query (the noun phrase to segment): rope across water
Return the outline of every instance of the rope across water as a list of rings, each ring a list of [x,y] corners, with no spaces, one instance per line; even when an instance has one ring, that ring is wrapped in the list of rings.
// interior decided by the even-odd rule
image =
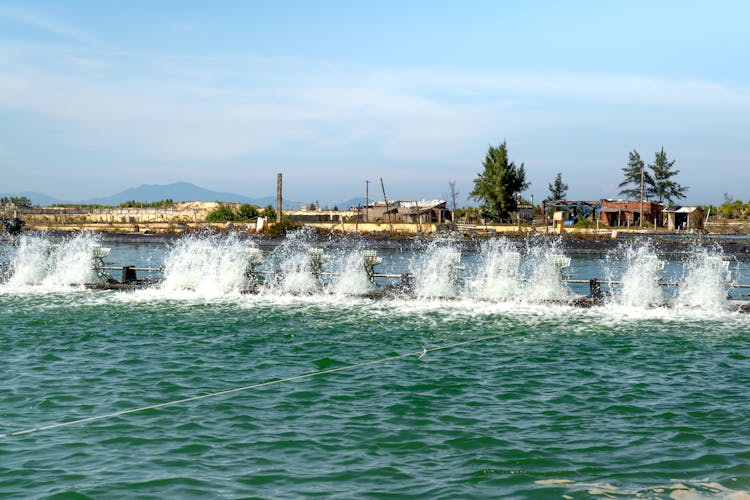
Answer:
[[[462,346],[489,340],[503,336],[508,333],[501,333],[476,338],[431,348],[373,360],[317,371],[280,379],[243,386],[166,402],[103,414],[69,421],[61,422],[0,434],[0,438],[5,438],[27,434],[96,421],[139,412],[187,403],[204,399],[280,384],[286,382],[314,377],[320,375],[328,374],[415,356],[420,359],[428,353]]]

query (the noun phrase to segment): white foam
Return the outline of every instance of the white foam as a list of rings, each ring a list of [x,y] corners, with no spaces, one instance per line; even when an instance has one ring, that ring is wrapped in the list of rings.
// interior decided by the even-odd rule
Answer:
[[[370,282],[369,278],[365,270],[364,262],[366,257],[364,251],[355,250],[345,252],[336,259],[333,268],[338,272],[331,281],[331,290],[336,296],[361,295],[375,290],[374,284]]]
[[[659,259],[651,245],[647,244],[625,246],[623,256],[626,268],[621,280],[621,289],[615,297],[616,304],[629,308],[646,308],[662,305],[665,301],[665,296],[661,287],[658,283],[661,276],[661,271],[664,267],[664,262]]]
[[[97,246],[97,240],[91,234],[79,234],[56,243],[47,238],[34,235],[22,235],[19,239],[17,245],[11,249],[10,256],[13,267],[12,273],[5,286],[14,289],[29,287],[41,287],[48,290],[54,290],[76,286],[92,281],[97,277],[94,268],[94,250]]]
[[[731,280],[731,274],[728,268],[729,262],[725,259],[720,247],[714,248],[700,248],[693,251],[685,262],[685,273],[675,301],[676,307],[691,308],[697,308],[707,310],[719,310],[728,307],[728,290]]]
[[[502,238],[487,241],[482,244],[480,252],[480,259],[475,278],[467,281],[467,295],[481,299],[505,301],[510,300],[515,300],[522,296],[522,281],[520,272],[521,254],[509,240]]]
[[[525,300],[532,302],[557,301],[565,301],[573,298],[573,293],[564,281],[566,269],[570,264],[571,259],[565,255],[559,247],[559,241],[548,243],[535,244],[527,247],[526,267],[529,271],[529,277],[523,291]]]
[[[531,240],[522,246],[502,238],[484,242],[479,253],[462,255],[455,240],[438,239],[413,252],[394,255],[382,265],[394,274],[413,273],[416,296],[375,300],[361,297],[376,289],[364,269],[365,251],[356,244],[348,248],[330,250],[310,232],[301,231],[288,239],[263,259],[254,243],[238,236],[188,236],[166,248],[164,282],[152,289],[102,294],[103,300],[199,302],[209,299],[230,304],[262,303],[271,306],[320,305],[335,308],[342,304],[360,309],[364,314],[379,314],[383,311],[441,317],[486,316],[536,318],[566,316],[612,324],[652,321],[702,322],[707,321],[737,321],[746,327],[750,316],[729,310],[726,291],[732,279],[719,249],[697,249],[684,261],[672,261],[666,269],[650,245],[636,244],[624,247],[604,266],[605,280],[621,278],[622,287],[615,287],[612,300],[600,307],[580,309],[564,304],[575,295],[564,281],[568,260],[557,242]],[[11,259],[14,271],[7,284],[0,286],[1,294],[72,293],[70,285],[96,281],[92,260],[97,242],[91,235],[78,235],[55,244],[41,236],[23,235],[16,246],[5,248],[5,257]],[[256,294],[241,295],[254,279],[247,269],[259,271],[258,275],[267,279]],[[674,288],[674,301],[656,282],[662,278],[681,282],[683,286]],[[744,268],[738,263],[738,277]],[[369,251],[369,257],[380,257]]]
[[[229,236],[191,236],[178,240],[169,248],[165,257],[164,279],[160,286],[162,290],[174,293],[183,290],[189,290],[206,297],[216,297],[229,293],[238,292],[247,286],[248,280],[246,273],[248,266],[255,257],[255,244],[234,235]]]
[[[461,269],[461,253],[450,240],[438,240],[429,244],[423,253],[417,254],[412,260],[412,273],[414,277],[416,295],[422,297],[453,297],[457,295],[458,289],[458,276]]]

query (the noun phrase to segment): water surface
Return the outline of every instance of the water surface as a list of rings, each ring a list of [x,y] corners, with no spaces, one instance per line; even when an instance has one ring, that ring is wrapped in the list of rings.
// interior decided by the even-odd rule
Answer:
[[[36,277],[1,285],[0,433],[7,433],[377,360],[385,361],[186,403],[0,439],[0,494],[9,497],[131,498],[258,497],[589,498],[593,497],[742,498],[750,488],[750,318],[730,310],[711,287],[721,270],[702,280],[703,300],[688,304],[678,290],[658,288],[672,307],[654,306],[619,292],[608,305],[584,310],[544,299],[556,287],[538,261],[555,249],[521,249],[517,268],[507,248],[460,256],[460,274],[475,286],[443,280],[445,264],[432,271],[424,255],[451,263],[450,243],[412,253],[383,254],[381,269],[416,273],[425,288],[420,297],[375,300],[354,296],[329,283],[323,291],[300,294],[279,281],[259,295],[241,295],[238,271],[230,266],[245,244],[200,240],[173,247],[119,245],[113,248],[110,260],[141,265],[176,266],[174,277],[160,288],[133,292],[87,291],[50,265]],[[574,278],[610,275],[620,281],[634,268],[651,265],[641,249],[624,250],[620,255],[599,259],[573,259],[566,273]],[[692,277],[690,263],[702,262],[698,252],[690,261],[667,261],[658,279]],[[304,241],[266,259],[289,263],[306,252]],[[340,269],[351,256],[331,255],[325,269]],[[747,279],[746,263],[732,262],[732,279]],[[485,337],[483,341],[392,359],[388,359]],[[647,296],[651,283],[633,271],[629,282],[641,283]],[[508,278],[524,289],[519,295],[501,288]],[[355,279],[346,286],[367,286]]]

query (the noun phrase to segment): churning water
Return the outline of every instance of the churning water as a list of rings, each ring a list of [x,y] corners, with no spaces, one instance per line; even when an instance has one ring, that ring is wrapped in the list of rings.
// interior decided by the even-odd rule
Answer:
[[[113,245],[107,262],[165,269],[161,284],[137,291],[86,291],[81,285],[96,279],[91,256],[99,241],[86,235],[53,242],[39,236],[26,236],[1,251],[11,266],[0,289],[2,355],[0,359],[0,495],[15,497],[321,497],[746,498],[750,487],[750,317],[732,310],[730,301],[747,291],[729,285],[750,283],[750,263],[728,259],[715,247],[699,247],[679,258],[666,258],[650,246],[630,245],[598,258],[566,255],[557,242],[491,240],[474,253],[449,240],[433,241],[416,250],[373,251],[364,243],[341,248],[299,233],[275,248],[236,237],[189,237],[168,245]],[[18,435],[9,433],[320,372],[326,373],[178,404]],[[588,286],[565,281],[601,278],[607,301],[587,310],[567,305],[571,297],[588,293]],[[412,292],[373,299],[371,292],[399,282],[402,274],[413,276]],[[376,277],[368,276],[362,262],[377,258]]]

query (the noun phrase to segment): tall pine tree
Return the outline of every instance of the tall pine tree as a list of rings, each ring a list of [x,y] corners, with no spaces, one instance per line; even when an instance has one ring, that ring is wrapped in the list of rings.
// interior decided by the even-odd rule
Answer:
[[[618,186],[622,190],[618,193],[627,199],[640,200],[641,194],[641,177],[643,171],[644,191],[644,199],[647,199],[654,194],[655,188],[654,180],[650,173],[645,170],[645,165],[638,152],[635,149],[628,154],[628,161],[627,166],[622,168],[624,179]]]
[[[548,197],[547,196],[547,201],[553,201],[560,200],[564,199],[567,195],[568,185],[562,182],[561,173],[557,173],[556,177],[553,183],[548,183],[548,188],[550,193]]]
[[[656,199],[661,203],[671,204],[678,199],[685,198],[685,193],[689,188],[681,185],[671,179],[678,174],[679,170],[673,169],[675,160],[669,161],[663,147],[655,155],[655,161],[649,167],[653,173],[653,193]]]
[[[514,162],[508,162],[507,146],[504,142],[497,147],[490,146],[483,163],[484,169],[474,180],[474,188],[470,194],[472,198],[483,202],[482,208],[495,220],[507,220],[510,212],[516,210],[516,197],[531,184],[525,180],[525,168],[523,162],[518,168]]]

